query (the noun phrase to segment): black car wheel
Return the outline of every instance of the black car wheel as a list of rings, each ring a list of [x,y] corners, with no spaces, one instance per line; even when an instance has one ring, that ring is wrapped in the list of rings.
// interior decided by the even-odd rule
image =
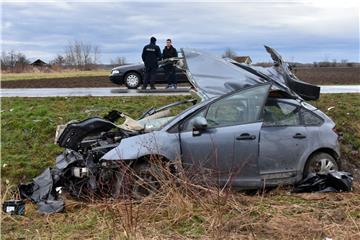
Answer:
[[[159,177],[161,173],[160,166],[157,166],[148,162],[142,162],[144,163],[137,164],[134,166],[135,176],[133,176],[132,189],[132,196],[134,199],[138,199],[138,200],[148,196],[156,192],[160,187],[160,182],[158,181],[158,177]]]
[[[318,153],[309,158],[304,170],[304,176],[305,176],[310,173],[326,174],[331,171],[335,171],[339,170],[339,167],[335,159],[330,154],[326,153]]]
[[[141,83],[141,77],[138,73],[132,72],[128,73],[127,73],[124,78],[125,85],[130,89],[135,89],[139,87]]]

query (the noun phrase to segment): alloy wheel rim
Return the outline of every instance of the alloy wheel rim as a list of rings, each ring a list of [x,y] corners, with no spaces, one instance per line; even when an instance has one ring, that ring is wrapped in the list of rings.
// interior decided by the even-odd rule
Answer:
[[[138,85],[139,80],[138,76],[137,76],[133,74],[132,74],[128,76],[127,79],[127,85],[131,87],[134,87]]]
[[[315,162],[313,164],[311,171],[320,174],[326,174],[330,172],[335,171],[337,170],[337,166],[334,164],[332,160],[325,158],[318,160]]]

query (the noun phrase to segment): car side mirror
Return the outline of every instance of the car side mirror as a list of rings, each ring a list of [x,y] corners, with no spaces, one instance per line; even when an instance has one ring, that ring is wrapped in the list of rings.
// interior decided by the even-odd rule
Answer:
[[[208,124],[206,119],[204,117],[198,116],[200,117],[196,117],[193,121],[193,132],[199,132],[204,130],[207,129]]]

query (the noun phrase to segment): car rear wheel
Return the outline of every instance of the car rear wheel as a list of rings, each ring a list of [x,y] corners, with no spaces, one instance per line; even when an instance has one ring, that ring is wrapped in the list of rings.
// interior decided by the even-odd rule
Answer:
[[[322,174],[326,174],[332,171],[336,171],[340,169],[334,157],[327,153],[318,153],[312,156],[311,156],[306,165],[304,171],[304,177],[306,176],[310,173]]]
[[[139,87],[141,83],[141,78],[139,74],[134,72],[129,72],[131,73],[127,73],[124,78],[125,85],[130,89],[135,89]]]

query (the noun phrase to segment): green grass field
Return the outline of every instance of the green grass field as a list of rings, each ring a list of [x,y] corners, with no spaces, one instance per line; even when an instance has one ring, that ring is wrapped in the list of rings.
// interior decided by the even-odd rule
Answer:
[[[46,73],[42,72],[34,73],[1,73],[1,81],[23,80],[45,79],[60,78],[84,77],[86,77],[108,76],[110,72],[109,70],[94,70],[92,71],[68,71],[60,72]]]
[[[2,164],[7,164],[8,166],[2,169],[2,179],[6,178],[18,181],[19,179],[28,180],[37,175],[45,167],[52,165],[55,156],[63,150],[53,143],[56,126],[75,119],[81,120],[93,116],[102,116],[112,110],[120,110],[134,117],[139,117],[141,113],[151,107],[161,106],[185,98],[183,97],[168,97],[162,98],[148,96],[150,97],[139,97],[135,98],[131,97],[89,97],[55,98],[2,98],[2,114],[1,129],[2,143],[1,147],[2,157]]]
[[[183,192],[176,188],[168,189],[158,196],[146,200],[139,204],[128,204],[118,201],[83,203],[67,197],[66,212],[47,216],[37,213],[34,205],[27,204],[26,216],[10,216],[2,214],[2,239],[9,239],[91,239],[185,239],[193,238],[208,239],[218,238],[225,239],[323,239],[328,236],[337,239],[360,239],[360,197],[358,179],[355,183],[355,192],[334,194],[291,194],[286,190],[280,189],[254,196],[230,192],[203,192],[193,189]],[[63,150],[53,143],[56,125],[75,119],[82,119],[92,116],[101,116],[114,109],[120,110],[134,117],[138,117],[145,109],[154,106],[159,106],[186,98],[182,97],[70,97],[68,98],[2,98],[1,118],[1,167],[2,201],[13,197],[15,186],[20,182],[28,181],[39,174],[45,168],[54,164],[54,157]],[[338,130],[343,136],[341,140],[343,158],[359,168],[360,128],[360,94],[335,94],[333,95],[323,95],[315,104],[336,121]],[[336,108],[327,110],[331,105]]]

